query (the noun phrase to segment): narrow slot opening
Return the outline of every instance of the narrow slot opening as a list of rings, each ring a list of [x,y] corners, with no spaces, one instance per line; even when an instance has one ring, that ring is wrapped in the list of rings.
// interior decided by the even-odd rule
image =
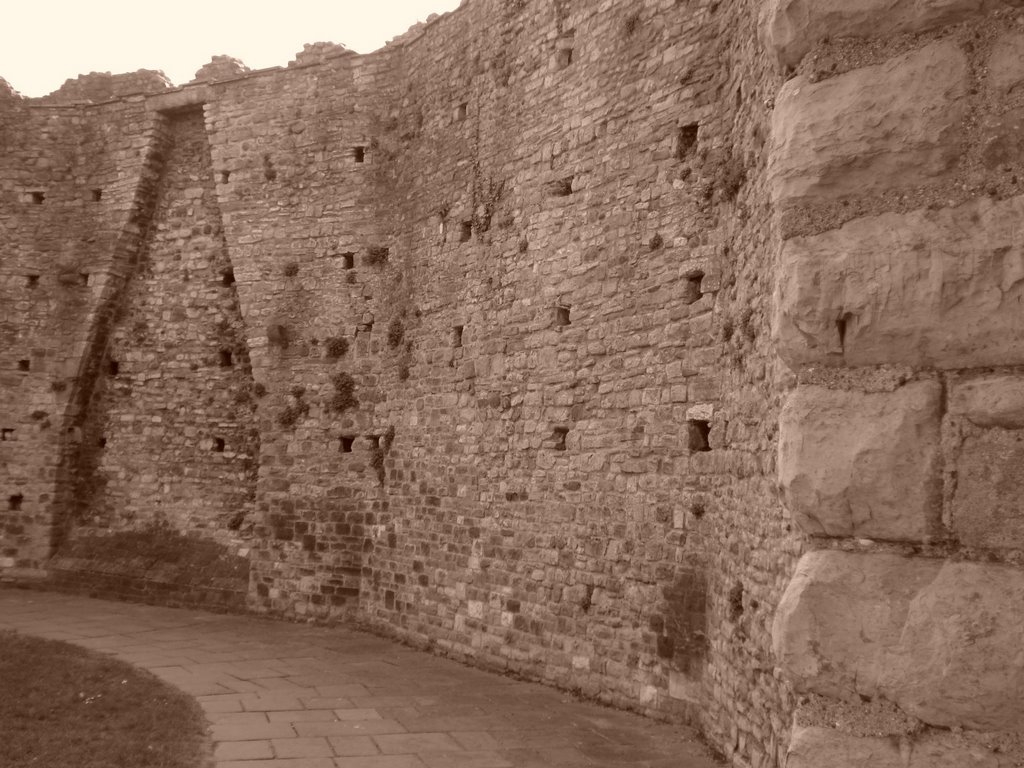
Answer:
[[[707,452],[712,450],[709,441],[711,427],[709,421],[705,420],[688,420],[688,447],[691,452]]]
[[[836,329],[840,353],[845,354],[847,335],[849,330],[850,322],[853,318],[852,314],[846,313],[836,320]]]
[[[79,282],[81,286],[86,287],[90,284],[90,277],[89,273],[85,272],[81,272],[79,275]]]
[[[10,511],[20,511],[22,507],[23,499],[23,494],[15,494],[8,497],[8,507]]]
[[[354,436],[341,436],[340,439],[340,449],[341,453],[351,453],[353,450],[354,439],[355,440]]]
[[[460,226],[460,242],[466,242],[470,240],[472,236],[472,221],[463,221]]]
[[[702,271],[694,271],[687,275],[682,298],[684,303],[688,305],[696,302],[703,296],[703,288],[702,284],[706,274]]]
[[[698,136],[699,124],[693,123],[687,125],[681,126],[678,130],[676,150],[676,156],[677,160],[684,160],[693,150],[696,144]]]
[[[365,159],[365,146],[355,146],[353,149],[353,158],[355,163],[364,163]]]
[[[453,326],[452,339],[452,346],[455,348],[459,348],[463,346],[463,341],[464,325]]]

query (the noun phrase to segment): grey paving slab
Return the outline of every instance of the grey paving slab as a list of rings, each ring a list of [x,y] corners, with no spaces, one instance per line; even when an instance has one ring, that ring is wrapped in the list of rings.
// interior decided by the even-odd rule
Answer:
[[[493,675],[346,628],[313,627],[244,616],[230,616],[4,588],[0,588],[0,628],[71,642],[109,654],[150,671],[195,697],[206,713],[217,768],[715,768],[716,764],[688,730],[576,700],[551,688]]]

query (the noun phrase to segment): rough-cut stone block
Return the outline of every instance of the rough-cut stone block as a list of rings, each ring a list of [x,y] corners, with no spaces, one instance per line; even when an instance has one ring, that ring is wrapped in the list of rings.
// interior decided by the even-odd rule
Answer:
[[[999,94],[1005,95],[1024,84],[1024,33],[1011,33],[998,38],[994,44],[987,65],[989,86]]]
[[[812,47],[827,38],[859,37],[868,38],[908,32],[915,33],[966,20],[981,13],[1005,6],[1020,6],[1019,0],[876,0],[769,0],[761,20],[764,41],[772,48],[783,65],[796,66]]]
[[[1014,109],[1000,115],[987,118],[981,125],[982,161],[986,168],[997,171],[1007,164],[1018,164],[1024,157],[1024,109]]]
[[[1024,429],[1024,377],[1009,375],[999,375],[969,380],[954,385],[950,388],[949,399],[949,411],[951,415],[962,417],[979,427],[986,428],[998,427],[1006,429]]]
[[[947,735],[929,735],[922,737],[861,737],[822,727],[796,727],[792,735],[787,762],[788,768],[911,768],[1000,768],[1000,761],[997,755],[980,747],[958,742],[955,736]]]
[[[816,236],[793,238],[785,243],[775,329],[779,354],[793,367],[803,364],[869,365],[889,363],[950,368],[1024,363],[1024,233],[1019,224],[1024,217],[1024,196],[1006,200],[976,199],[956,208],[895,213],[852,220],[839,229]]]
[[[772,197],[776,203],[803,203],[922,184],[951,170],[961,153],[961,125],[966,113],[966,96],[969,84],[969,66],[964,52],[952,41],[940,41],[878,65],[854,70],[816,84],[801,76],[788,81],[779,93],[772,119],[772,146],[769,164]]]
[[[938,529],[941,514],[940,481],[940,420],[941,386],[936,382],[917,382],[890,393],[866,393],[831,390],[815,386],[798,388],[788,399],[780,419],[779,476],[785,503],[802,530],[809,535],[854,536],[894,540],[922,540]]]
[[[977,437],[969,437],[964,441],[957,463],[957,485],[953,503],[952,522],[954,531],[963,544],[972,547],[1024,549],[1024,509],[1021,501],[1024,497],[1024,432],[996,429]]]
[[[1005,565],[909,558],[886,554],[854,554],[835,551],[815,551],[804,556],[778,608],[773,629],[774,651],[786,674],[797,688],[837,698],[884,697],[926,723],[946,727],[961,726],[983,730],[1024,732],[1024,612],[1024,572]]]

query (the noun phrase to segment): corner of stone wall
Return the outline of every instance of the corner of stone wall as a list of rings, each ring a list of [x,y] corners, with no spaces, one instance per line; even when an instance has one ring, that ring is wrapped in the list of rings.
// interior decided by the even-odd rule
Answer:
[[[783,241],[773,328],[778,353],[796,376],[780,418],[778,477],[784,505],[810,544],[774,617],[774,648],[780,671],[801,696],[789,750],[788,768],[875,766],[1008,766],[1021,764],[1024,727],[1024,662],[1020,654],[1024,584],[1024,520],[1017,511],[1024,492],[1024,313],[1024,241],[1018,224],[1024,211],[1024,146],[1019,129],[1024,113],[1024,14],[1015,3],[812,2],[777,0],[762,15],[762,34],[788,78],[775,98],[769,167],[771,192]]]

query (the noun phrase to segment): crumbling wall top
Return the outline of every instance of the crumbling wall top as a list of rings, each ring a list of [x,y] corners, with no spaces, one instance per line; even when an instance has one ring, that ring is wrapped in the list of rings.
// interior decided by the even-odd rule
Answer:
[[[113,75],[108,72],[94,72],[72,79],[68,79],[60,89],[38,100],[41,104],[97,103],[124,97],[132,94],[161,92],[173,88],[173,84],[162,71],[141,69],[135,72]]]
[[[234,79],[251,71],[249,67],[237,58],[225,55],[216,55],[211,58],[210,62],[201,67],[195,74],[192,83],[201,82],[210,82]]]

